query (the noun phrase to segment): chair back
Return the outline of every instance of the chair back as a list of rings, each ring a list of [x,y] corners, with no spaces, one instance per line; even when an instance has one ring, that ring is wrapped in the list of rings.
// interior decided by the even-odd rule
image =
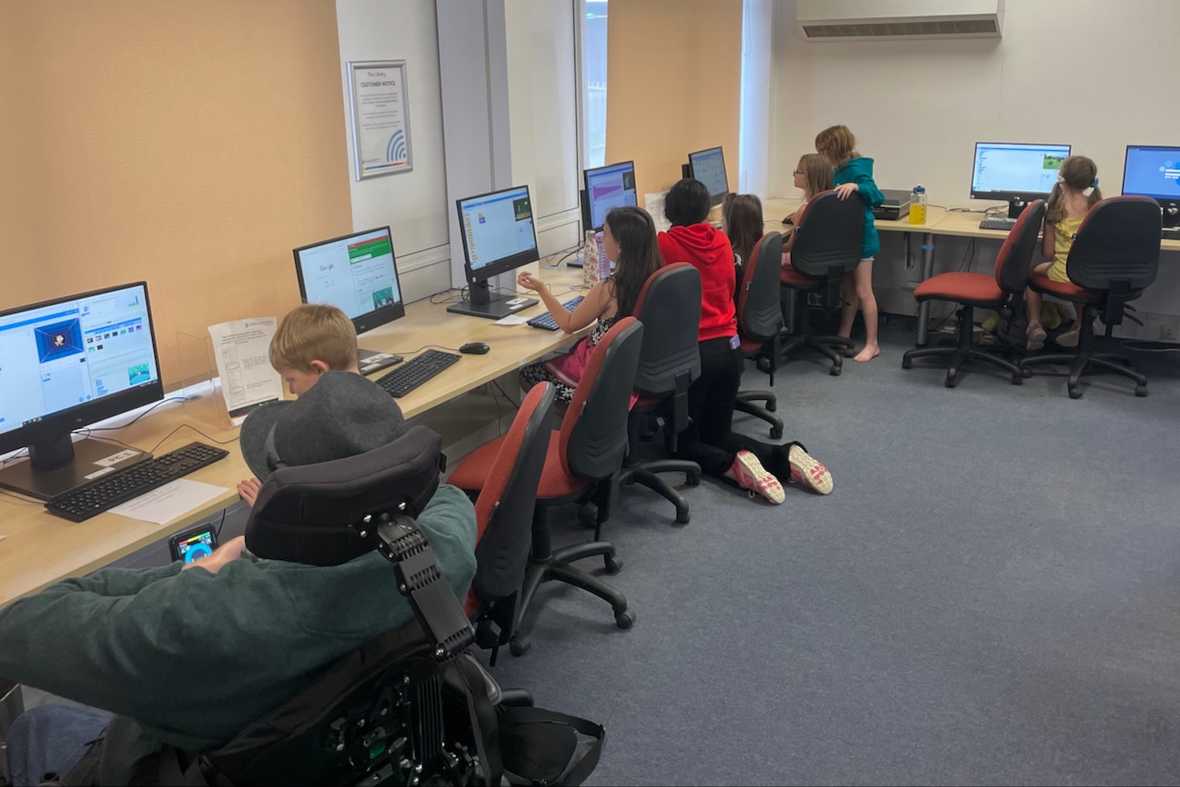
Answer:
[[[1148,197],[1118,196],[1102,200],[1091,209],[1078,229],[1067,260],[1067,274],[1072,282],[1084,288],[1096,290],[1142,290],[1155,281],[1159,263],[1162,218],[1158,202]]]
[[[476,553],[477,568],[472,588],[479,600],[488,601],[506,597],[518,591],[523,583],[530,545],[534,507],[550,436],[548,421],[555,399],[555,390],[551,383],[543,382],[534,386],[524,398],[500,446],[475,504],[478,533]]]
[[[783,238],[780,232],[770,232],[763,236],[752,249],[749,260],[743,265],[742,281],[738,293],[736,313],[739,332],[744,340],[767,341],[773,338],[781,331],[783,324],[779,286],[779,276],[783,245]]]
[[[644,325],[631,316],[619,319],[600,340],[594,349],[562,422],[559,439],[560,455],[568,475],[595,480],[608,478],[620,469],[627,452],[629,405],[643,342]]]
[[[700,374],[700,359],[698,339],[701,303],[701,283],[699,271],[689,263],[676,263],[662,267],[648,278],[640,292],[632,315],[644,325],[642,349],[635,377],[635,390],[643,394],[659,396],[677,392],[682,386],[685,390]]]
[[[1038,241],[1038,235],[1043,223],[1046,206],[1045,201],[1037,199],[1027,204],[998,252],[994,269],[995,280],[1002,290],[1009,293],[1023,293],[1026,289]]]
[[[800,272],[816,278],[830,277],[855,269],[860,261],[865,220],[864,203],[858,198],[839,199],[835,191],[826,191],[816,195],[807,203],[794,231],[794,238],[791,248],[791,264]]]
[[[436,491],[441,467],[441,436],[424,426],[413,426],[394,442],[362,454],[322,463],[279,468],[264,483],[246,524],[245,538],[248,549],[260,557],[321,566],[339,565],[377,547],[374,527],[363,538],[352,525],[386,514],[403,513],[416,517]]]

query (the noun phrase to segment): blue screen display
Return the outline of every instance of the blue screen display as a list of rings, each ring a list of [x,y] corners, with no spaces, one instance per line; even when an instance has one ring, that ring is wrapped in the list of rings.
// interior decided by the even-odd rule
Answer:
[[[1122,191],[1124,195],[1139,195],[1168,200],[1180,200],[1180,147],[1163,147],[1131,146],[1127,149]]]

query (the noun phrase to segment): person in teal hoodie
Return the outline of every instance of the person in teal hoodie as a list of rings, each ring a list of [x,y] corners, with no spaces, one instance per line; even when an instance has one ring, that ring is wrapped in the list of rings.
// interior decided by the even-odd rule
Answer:
[[[873,179],[873,159],[861,156],[855,151],[855,137],[845,125],[836,125],[823,130],[815,138],[816,151],[827,158],[834,168],[833,181],[838,197],[846,199],[856,192],[865,205],[865,222],[860,261],[855,271],[845,274],[842,284],[843,302],[839,335],[848,338],[858,309],[863,312],[866,335],[865,345],[854,357],[855,361],[864,363],[876,358],[880,352],[878,337],[878,307],[872,287],[872,270],[874,258],[879,251],[879,239],[872,210],[885,200]]]
[[[10,729],[8,757],[14,784],[39,784],[50,771],[64,776],[86,755],[84,783],[127,784],[136,767],[165,743],[186,752],[208,751],[228,741],[245,727],[298,693],[319,670],[375,637],[405,625],[414,617],[410,605],[398,591],[394,568],[374,549],[337,565],[323,566],[258,555],[268,543],[251,541],[249,531],[198,562],[147,569],[106,568],[86,577],[68,579],[0,609],[0,675],[92,707],[45,705],[27,710]],[[299,399],[256,409],[241,427],[243,458],[262,482],[277,466],[313,464],[369,451],[400,438],[407,428],[395,402],[378,386],[353,372],[327,371]],[[476,524],[473,504],[457,487],[439,485],[417,517],[417,525],[431,542],[439,568],[458,599],[464,597],[475,571]],[[299,531],[291,532],[291,549],[303,548]]]

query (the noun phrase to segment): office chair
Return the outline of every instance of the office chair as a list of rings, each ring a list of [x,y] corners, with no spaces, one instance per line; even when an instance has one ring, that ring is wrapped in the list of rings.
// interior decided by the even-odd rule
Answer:
[[[834,376],[841,375],[844,355],[853,348],[852,340],[834,335],[814,335],[807,298],[812,293],[820,293],[824,310],[829,316],[841,307],[840,283],[842,274],[855,270],[859,262],[864,228],[863,203],[854,198],[840,200],[834,191],[826,191],[816,195],[808,202],[794,231],[790,247],[791,263],[780,270],[783,299],[793,304],[796,331],[781,349],[787,359],[803,348],[815,350],[833,362],[828,372]]]
[[[958,303],[958,338],[956,346],[908,350],[903,356],[902,369],[910,369],[914,359],[929,357],[950,357],[944,383],[949,389],[958,385],[962,369],[972,361],[985,361],[1008,371],[1013,385],[1022,384],[1024,374],[1020,368],[1009,361],[979,348],[973,342],[974,308],[993,309],[1004,315],[1023,307],[1023,298],[1045,211],[1045,201],[1035,200],[1026,206],[998,252],[992,274],[965,272],[949,272],[936,275],[921,283],[913,293],[919,304],[930,299]]]
[[[617,573],[621,566],[612,544],[600,540],[602,524],[608,517],[628,445],[628,407],[643,342],[643,325],[633,317],[625,317],[612,326],[595,347],[558,430],[550,432],[544,466],[538,488],[532,528],[532,546],[509,649],[515,655],[520,656],[531,646],[522,623],[542,581],[557,580],[578,587],[610,603],[620,629],[630,628],[634,619],[622,594],[571,564],[587,557],[602,556],[607,574]],[[553,550],[547,516],[548,508],[569,504],[593,503],[596,511],[595,540]],[[484,484],[503,438],[498,438],[476,449],[461,461],[448,480],[463,490],[478,491]]]
[[[476,644],[491,651],[490,664],[495,666],[499,648],[509,642],[515,630],[516,611],[528,561],[536,499],[549,442],[549,420],[555,399],[555,389],[549,382],[534,385],[524,398],[507,432],[501,441],[487,477],[475,502],[478,537],[476,550],[477,568],[465,607],[476,628]]]
[[[639,293],[632,315],[644,325],[643,345],[635,378],[635,391],[641,395],[631,410],[629,442],[633,452],[639,440],[639,427],[646,417],[659,416],[663,418],[665,443],[669,454],[676,452],[678,435],[688,426],[688,389],[701,373],[698,337],[700,316],[701,284],[699,272],[687,262],[664,266],[650,276]],[[641,484],[665,498],[675,506],[677,524],[687,524],[690,518],[688,504],[658,474],[684,472],[688,486],[699,485],[701,470],[696,462],[663,458],[647,462],[628,464],[619,478],[620,485]]]
[[[763,236],[755,245],[742,271],[742,281],[738,289],[736,312],[741,349],[746,358],[754,361],[758,368],[767,373],[772,387],[779,354],[779,340],[783,325],[783,321],[777,283],[783,244],[782,234],[771,232]],[[770,436],[775,439],[782,438],[783,422],[773,414],[777,403],[775,394],[769,390],[739,391],[735,401],[735,409],[764,421],[771,425]]]
[[[1082,397],[1081,377],[1089,370],[1102,370],[1126,376],[1136,382],[1135,396],[1147,396],[1147,378],[1132,369],[1130,360],[1122,355],[1094,353],[1094,319],[1100,316],[1105,326],[1105,337],[1111,338],[1114,327],[1122,323],[1128,302],[1136,299],[1157,277],[1161,237],[1161,215],[1158,204],[1152,198],[1120,196],[1104,199],[1092,208],[1078,229],[1067,259],[1068,283],[1055,282],[1042,274],[1030,275],[1029,286],[1035,291],[1071,302],[1080,307],[1079,343],[1076,352],[1026,357],[1021,364],[1022,371],[1033,365],[1069,362],[1070,366],[1067,389],[1069,397],[1075,399]]]

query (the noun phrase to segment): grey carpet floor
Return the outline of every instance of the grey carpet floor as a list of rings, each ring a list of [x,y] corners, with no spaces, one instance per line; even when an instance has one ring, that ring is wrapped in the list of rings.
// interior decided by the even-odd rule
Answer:
[[[802,440],[835,474],[835,492],[826,498],[789,488],[786,505],[770,507],[714,482],[687,491],[693,521],[682,528],[670,523],[670,506],[645,490],[627,491],[605,534],[617,545],[625,568],[609,581],[626,593],[638,619],[632,631],[616,630],[607,605],[564,585],[546,585],[530,652],[520,659],[504,653],[494,673],[504,685],[532,689],[539,704],[604,722],[607,746],[591,781],[598,784],[929,783],[1174,783],[1180,780],[1180,423],[1180,355],[1139,356],[1151,378],[1151,397],[1138,400],[1121,379],[1097,377],[1081,400],[1068,400],[1062,377],[1036,377],[1017,388],[986,372],[969,373],[956,391],[944,389],[940,369],[900,369],[900,353],[911,344],[912,322],[887,328],[884,353],[869,366],[848,363],[844,376],[833,379],[819,363],[795,362],[780,371],[776,387],[788,437]],[[760,423],[740,415],[740,429],[766,435]],[[748,370],[745,385],[765,388],[766,376]],[[568,524],[564,538],[583,539],[586,533]]]

